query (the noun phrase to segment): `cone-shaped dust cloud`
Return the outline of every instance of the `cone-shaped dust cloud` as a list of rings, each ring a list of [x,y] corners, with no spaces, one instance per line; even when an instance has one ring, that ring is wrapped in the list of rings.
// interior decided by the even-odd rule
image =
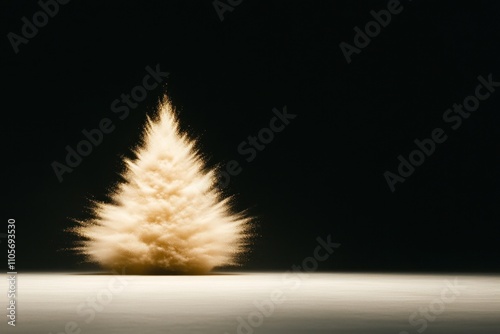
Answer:
[[[216,187],[216,175],[214,170],[207,170],[193,140],[179,130],[179,125],[170,102],[165,98],[155,118],[149,118],[145,127],[142,143],[134,150],[135,156],[133,160],[125,159],[124,182],[118,185],[111,195],[111,203],[94,203],[94,218],[88,221],[81,222],[75,231],[84,239],[79,250],[87,256],[90,261],[99,263],[103,268],[131,274],[177,273],[192,274],[207,273],[216,266],[237,265],[238,258],[244,250],[249,236],[249,218],[233,212],[230,207],[229,199],[223,197]]]

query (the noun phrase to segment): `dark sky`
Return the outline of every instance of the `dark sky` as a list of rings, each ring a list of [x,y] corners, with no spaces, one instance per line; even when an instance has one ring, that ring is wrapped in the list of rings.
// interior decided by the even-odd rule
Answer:
[[[138,141],[144,122],[165,90],[178,110],[182,128],[199,139],[200,148],[212,167],[237,159],[243,170],[231,179],[224,192],[235,195],[235,205],[256,217],[256,237],[242,269],[249,270],[286,270],[312,254],[318,235],[342,244],[334,256],[320,266],[320,270],[399,271],[498,271],[500,267],[499,163],[500,87],[480,87],[481,102],[475,96],[480,77],[500,83],[500,1],[401,1],[385,27],[372,26],[370,41],[358,37],[358,48],[348,63],[339,44],[355,46],[355,26],[364,31],[367,23],[374,20],[371,13],[388,9],[388,1],[268,1],[246,0],[224,13],[222,22],[211,1],[74,1],[59,5],[59,11],[34,35],[13,47],[8,34],[22,36],[23,16],[30,22],[41,7],[36,1],[8,0],[1,3],[3,105],[4,167],[4,225],[9,217],[17,220],[18,270],[80,270],[93,267],[82,263],[82,258],[65,250],[78,240],[65,230],[75,225],[72,219],[88,219],[89,199],[106,200],[106,192],[120,180],[121,160]],[[116,128],[76,167],[59,182],[50,164],[65,161],[67,144],[74,148],[84,137],[81,131],[95,129],[103,118],[109,118]],[[239,144],[269,125],[274,109],[284,110],[297,116],[249,163],[238,151]],[[406,159],[416,148],[415,139],[426,142],[441,128],[445,137],[403,183],[397,182],[393,193],[383,173],[398,173],[399,155]],[[141,84],[149,66],[170,74],[122,119],[111,109],[112,102]],[[478,109],[465,116],[446,110],[465,101]],[[35,17],[43,23],[43,14]]]

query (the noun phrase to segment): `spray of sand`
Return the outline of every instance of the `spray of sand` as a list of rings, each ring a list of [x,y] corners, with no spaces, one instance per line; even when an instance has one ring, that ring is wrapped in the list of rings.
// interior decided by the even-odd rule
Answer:
[[[219,266],[238,265],[238,260],[246,249],[249,236],[250,219],[241,213],[234,213],[230,205],[230,198],[224,198],[218,189],[215,170],[208,170],[202,157],[196,148],[195,141],[179,130],[179,125],[171,103],[165,98],[154,118],[148,118],[141,144],[134,150],[135,156],[133,160],[125,159],[124,181],[110,193],[111,203],[93,203],[94,219],[80,222],[75,231],[83,240],[78,250],[87,256],[89,261],[99,263],[104,269],[121,271],[125,267],[128,274],[149,274],[166,273],[203,274]]]

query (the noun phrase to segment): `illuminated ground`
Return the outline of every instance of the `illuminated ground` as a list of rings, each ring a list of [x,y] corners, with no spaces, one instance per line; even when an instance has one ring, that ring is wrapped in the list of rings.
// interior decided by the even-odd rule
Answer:
[[[5,314],[0,327],[0,333],[66,333],[216,333],[333,333],[372,334],[377,333],[394,334],[411,333],[500,334],[500,276],[460,275],[412,275],[316,273],[301,277],[294,274],[276,273],[253,273],[200,276],[140,276],[79,274],[69,273],[37,274],[18,274],[18,301],[16,327],[7,326]],[[1,280],[0,291],[7,291],[7,280]],[[6,294],[2,292],[2,304],[6,306]]]

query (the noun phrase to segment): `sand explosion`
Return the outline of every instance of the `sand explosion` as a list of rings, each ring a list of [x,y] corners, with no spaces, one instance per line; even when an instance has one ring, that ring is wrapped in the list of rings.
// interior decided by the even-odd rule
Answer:
[[[207,170],[204,161],[195,146],[195,141],[179,130],[179,125],[170,102],[166,98],[153,119],[148,117],[141,144],[134,150],[135,160],[124,159],[125,169],[122,175],[125,181],[117,186],[110,195],[111,203],[94,203],[94,219],[81,222],[74,231],[84,239],[78,249],[92,262],[96,262],[106,269],[122,272],[124,267],[127,274],[145,274],[168,273],[200,274],[208,272],[217,266],[238,265],[238,259],[245,249],[249,235],[250,219],[241,213],[234,213],[230,206],[230,198],[224,198],[217,188],[215,170]]]

